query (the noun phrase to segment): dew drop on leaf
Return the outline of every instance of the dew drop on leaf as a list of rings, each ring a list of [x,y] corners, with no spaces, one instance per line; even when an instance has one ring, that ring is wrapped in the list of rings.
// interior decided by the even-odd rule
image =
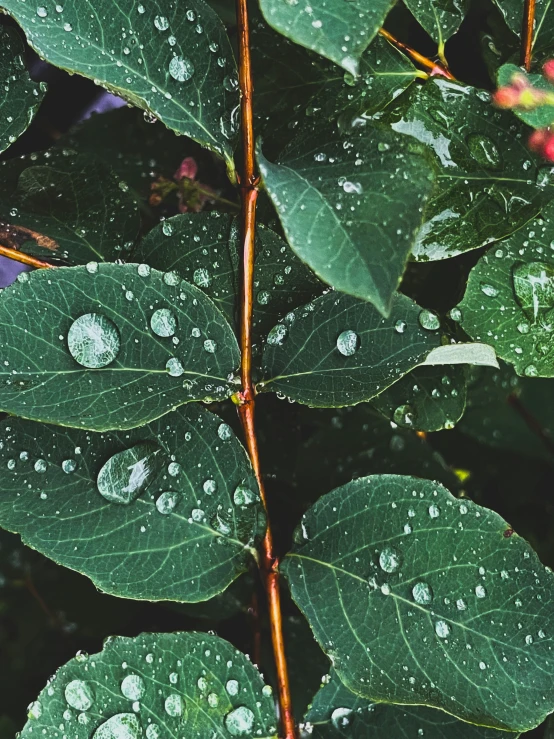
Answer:
[[[66,685],[64,693],[67,703],[73,708],[80,711],[86,711],[93,705],[94,699],[93,693],[91,687],[82,680],[76,679]]]
[[[154,312],[150,320],[150,324],[153,332],[160,337],[170,337],[174,335],[176,330],[177,322],[175,315],[170,310],[162,307]]]
[[[94,733],[92,739],[138,739],[141,734],[141,726],[135,714],[127,713],[121,713],[113,716],[98,727]]]
[[[413,426],[415,414],[413,408],[408,404],[403,404],[395,409],[393,415],[393,420],[397,425],[405,427],[409,427]]]
[[[156,15],[154,20],[154,24],[156,28],[160,31],[164,31],[168,29],[169,27],[169,23],[168,19],[164,16]]]
[[[143,680],[139,675],[131,674],[124,678],[120,686],[123,696],[132,701],[136,701],[141,699],[145,691],[145,685]]]
[[[65,459],[67,460],[63,460],[61,465],[62,469],[66,474],[70,474],[76,470],[77,464],[75,460],[73,459]]]
[[[178,358],[172,357],[166,363],[166,369],[172,377],[178,377],[184,374],[184,369],[182,364]]]
[[[229,425],[225,423],[221,423],[218,427],[217,432],[219,437],[222,441],[226,441],[232,438],[232,431]]]
[[[156,500],[156,507],[159,513],[166,515],[170,514],[175,508],[178,502],[179,494],[171,491],[167,491],[162,493]]]
[[[160,727],[156,724],[149,724],[146,729],[146,739],[161,739],[161,732]]]
[[[436,330],[440,327],[440,323],[439,319],[435,314],[430,311],[426,310],[422,310],[419,314],[418,319],[420,324],[424,329],[431,330]]]
[[[487,136],[476,133],[472,133],[467,136],[466,141],[472,158],[480,165],[488,169],[498,169],[502,164],[502,158],[496,144]]]
[[[434,518],[438,518],[440,515],[440,509],[437,505],[433,504],[428,508],[429,517]]]
[[[344,729],[350,725],[352,718],[353,710],[349,708],[343,707],[338,707],[334,709],[331,715],[331,721],[334,727],[339,730]]]
[[[276,324],[270,331],[267,338],[267,343],[274,346],[282,346],[287,336],[288,331],[287,327],[283,324]]]
[[[202,288],[206,288],[210,286],[212,279],[210,274],[207,269],[203,268],[199,268],[194,271],[193,276],[193,281],[195,285]]]
[[[226,715],[225,720],[225,727],[232,736],[242,737],[243,736],[250,736],[252,728],[254,724],[254,714],[247,706],[239,706]]]
[[[228,680],[225,687],[228,694],[232,697],[238,695],[239,689],[239,684],[237,680],[231,679],[232,680]]]
[[[253,504],[257,501],[257,496],[250,489],[243,485],[238,485],[233,494],[233,500],[235,505],[244,506],[248,506]]]
[[[477,597],[478,598],[482,599],[486,597],[487,593],[486,594],[486,590],[482,585],[478,585],[475,589],[475,593]]]
[[[359,346],[359,337],[353,330],[346,330],[341,332],[337,339],[336,345],[339,352],[344,356],[351,356],[355,354]]]
[[[412,595],[416,603],[421,605],[425,605],[431,603],[433,599],[433,593],[431,587],[425,582],[417,582],[412,589]]]
[[[398,551],[391,547],[387,547],[381,551],[379,558],[379,563],[382,570],[388,573],[393,573],[400,567],[401,561],[400,555]]]
[[[435,624],[435,631],[437,635],[441,638],[445,639],[449,636],[450,632],[450,627],[446,622],[442,620],[438,620]]]
[[[554,307],[554,265],[544,262],[535,261],[517,266],[513,271],[513,277],[514,291],[518,302],[524,311],[529,313],[536,321],[539,311],[548,310]]]
[[[73,358],[81,365],[88,368],[99,368],[106,367],[114,361],[120,351],[120,336],[117,328],[111,320],[101,314],[89,313],[81,316],[72,323],[67,336],[68,349]]]
[[[194,74],[195,69],[193,63],[188,59],[178,56],[174,56],[169,63],[169,72],[172,78],[180,82],[184,82],[190,80]]]
[[[182,716],[184,706],[184,702],[181,696],[177,694],[170,694],[165,700],[164,706],[167,714],[172,717]]]
[[[152,443],[141,443],[114,455],[104,464],[97,477],[97,487],[100,494],[108,501],[120,504],[128,504],[135,500],[148,486],[154,477],[157,471],[156,457],[160,450],[158,446]]]

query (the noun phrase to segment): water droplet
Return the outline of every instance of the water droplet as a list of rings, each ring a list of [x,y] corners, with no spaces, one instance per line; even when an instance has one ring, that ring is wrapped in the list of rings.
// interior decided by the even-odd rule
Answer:
[[[169,475],[173,477],[175,477],[179,475],[181,471],[181,465],[176,462],[172,462],[168,464],[167,470]]]
[[[206,339],[203,343],[203,347],[206,352],[213,354],[216,352],[217,348],[217,344],[214,340],[210,339]]]
[[[141,734],[141,726],[135,714],[127,713],[122,713],[113,716],[97,728],[93,735],[92,739],[137,739]]]
[[[82,680],[77,679],[70,682],[66,685],[64,693],[67,703],[73,708],[80,711],[87,711],[92,705],[94,701],[94,696],[91,687]]]
[[[67,474],[74,472],[77,466],[76,460],[72,459],[66,459],[68,460],[63,460],[61,466],[63,471]]]
[[[146,729],[146,739],[161,739],[161,731],[160,727],[156,724],[149,724]]]
[[[554,307],[554,265],[544,262],[532,262],[516,266],[513,271],[513,280],[515,295],[523,310],[533,315],[535,321],[540,310],[547,310]]]
[[[466,141],[472,158],[480,165],[488,169],[498,169],[502,163],[502,159],[499,151],[495,143],[489,137],[476,133],[472,133],[467,136]]]
[[[349,194],[356,194],[361,195],[363,192],[363,186],[358,182],[353,182],[346,180],[348,181],[343,182],[342,187],[345,192]]]
[[[209,693],[207,697],[207,701],[210,707],[214,708],[218,707],[219,699],[216,693]]]
[[[435,631],[437,635],[441,638],[446,639],[450,633],[450,627],[446,622],[442,620],[438,620],[435,624]]]
[[[130,700],[135,701],[140,700],[145,691],[145,685],[143,680],[139,675],[131,674],[124,678],[120,686],[123,696]]]
[[[409,427],[413,426],[414,420],[415,415],[412,407],[408,404],[405,404],[398,407],[394,410],[393,417],[393,421],[398,425],[405,427]]]
[[[170,716],[173,717],[181,716],[183,712],[184,706],[184,702],[181,696],[177,694],[170,694],[166,699],[164,704],[166,713]]]
[[[424,329],[431,330],[437,330],[440,326],[440,320],[435,314],[430,311],[426,310],[422,310],[419,314],[418,319],[419,323]]]
[[[180,277],[176,271],[171,271],[164,273],[163,278],[166,285],[173,286],[178,286],[181,281]]]
[[[412,595],[414,599],[417,603],[421,605],[425,605],[431,603],[433,599],[433,592],[431,588],[427,583],[423,582],[417,582],[412,589]]]
[[[169,72],[172,78],[180,82],[188,81],[193,76],[195,69],[193,63],[188,59],[178,56],[174,56],[169,63]]]
[[[381,569],[388,573],[393,573],[400,567],[401,559],[399,552],[391,547],[386,547],[381,551],[379,558],[379,562]]]
[[[39,6],[36,11],[38,16],[42,18],[44,18],[48,16],[47,9],[43,6]]]
[[[452,320],[458,322],[460,322],[462,318],[462,313],[460,309],[456,307],[450,310],[449,315]]]
[[[207,269],[203,268],[199,268],[194,271],[193,276],[193,280],[195,285],[202,288],[206,288],[210,286],[212,279],[210,274]]]
[[[139,264],[137,268],[137,271],[140,277],[147,277],[151,274],[151,269],[149,265],[145,264]]]
[[[177,322],[175,315],[170,310],[162,307],[154,312],[150,320],[151,327],[154,333],[161,337],[170,337],[174,335],[176,330]]]
[[[437,505],[433,504],[428,508],[429,517],[434,518],[438,518],[440,515],[440,509]]]
[[[38,459],[34,464],[34,470],[39,473],[43,473],[46,472],[47,468],[47,464],[45,460],[43,459]]]
[[[348,357],[354,355],[358,349],[359,345],[359,337],[353,330],[346,330],[341,332],[337,339],[336,344],[338,351],[344,356]]]
[[[225,423],[221,423],[218,427],[217,431],[218,435],[221,440],[226,441],[232,438],[232,430],[230,426]]]
[[[68,349],[73,358],[81,365],[88,368],[99,368],[106,367],[114,361],[120,351],[120,336],[117,328],[111,320],[101,314],[89,313],[81,316],[72,323],[67,336]]]
[[[247,706],[239,706],[226,715],[225,720],[225,727],[232,736],[244,736],[251,735],[252,728],[254,724],[254,714]]]
[[[494,297],[498,296],[498,290],[493,285],[486,283],[481,283],[480,288],[481,286],[481,290],[486,296],[490,297]]]
[[[226,690],[230,697],[234,697],[238,695],[239,689],[239,684],[237,680],[232,679],[227,681],[226,686]]]
[[[179,494],[171,491],[167,491],[162,493],[156,500],[156,507],[159,513],[166,515],[170,514],[175,508],[178,502],[179,498]]]
[[[395,328],[396,332],[401,334],[405,331],[407,327],[407,323],[403,320],[397,320],[395,324]]]
[[[154,20],[154,24],[157,29],[161,31],[166,31],[169,27],[169,23],[168,19],[164,16],[156,15]]]
[[[481,585],[477,585],[475,589],[475,593],[477,597],[481,599],[486,597],[487,593],[485,588]]]
[[[351,722],[352,718],[353,710],[349,708],[343,707],[339,707],[334,709],[331,715],[331,721],[333,725],[336,729],[343,729],[349,726]]]
[[[283,345],[288,333],[287,327],[283,324],[276,324],[270,331],[267,338],[267,343],[274,346],[279,346]]]
[[[172,377],[178,377],[184,374],[184,369],[179,359],[172,357],[166,363],[166,369]]]
[[[457,609],[461,611],[462,611],[466,610],[467,606],[467,605],[463,599],[458,599],[456,602]]]
[[[253,492],[247,487],[243,485],[238,485],[235,490],[233,494],[233,500],[235,505],[242,506],[248,506],[254,504],[258,499],[254,492]]]
[[[41,717],[42,713],[42,704],[38,701],[34,701],[28,706],[27,711],[28,718],[33,720],[37,720]]]
[[[86,263],[85,269],[86,269],[88,273],[92,274],[96,274],[98,271],[98,263],[93,261]]]
[[[104,464],[97,477],[97,485],[99,493],[108,501],[120,504],[128,504],[135,500],[146,488],[150,484],[158,469],[156,458],[160,450],[158,446],[152,443],[146,442],[132,447],[114,455]]]

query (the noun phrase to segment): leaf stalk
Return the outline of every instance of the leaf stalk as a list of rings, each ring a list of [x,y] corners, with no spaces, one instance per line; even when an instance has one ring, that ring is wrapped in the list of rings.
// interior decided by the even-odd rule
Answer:
[[[535,21],[536,0],[525,0],[524,13],[522,27],[522,38],[521,61],[521,65],[525,67],[526,71],[529,72],[531,67],[532,57],[533,37]]]
[[[53,268],[55,266],[31,256],[12,248],[0,245],[0,255],[32,267],[39,268]]]

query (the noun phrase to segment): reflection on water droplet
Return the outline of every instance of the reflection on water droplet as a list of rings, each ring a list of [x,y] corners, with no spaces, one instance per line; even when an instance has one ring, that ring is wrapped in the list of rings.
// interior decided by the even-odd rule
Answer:
[[[67,474],[74,472],[77,466],[77,464],[75,460],[71,459],[66,459],[68,460],[63,460],[61,466],[63,471]]]
[[[174,717],[181,716],[183,712],[184,706],[184,702],[181,696],[177,694],[170,694],[165,700],[164,706],[166,712],[169,716]]]
[[[393,573],[400,567],[401,559],[399,552],[391,547],[386,547],[381,551],[379,558],[379,562],[381,569],[388,573]]]
[[[120,504],[128,504],[135,500],[146,488],[150,484],[158,469],[156,458],[160,450],[158,446],[152,443],[146,442],[137,445],[114,455],[104,464],[97,477],[97,487],[100,494],[108,501]]]
[[[225,687],[228,694],[232,697],[238,695],[239,689],[239,684],[237,680],[231,679],[232,680],[228,680]]]
[[[431,603],[433,599],[433,592],[431,587],[427,583],[423,582],[417,582],[412,589],[412,595],[414,599],[418,604],[423,605]]]
[[[166,363],[166,369],[172,377],[178,377],[184,374],[184,368],[181,363],[179,359],[172,357]]]
[[[169,23],[168,19],[164,16],[155,15],[154,24],[157,29],[161,31],[166,31],[169,27]]]
[[[226,715],[225,720],[225,727],[232,736],[238,736],[236,737],[251,735],[252,728],[254,724],[254,714],[247,706],[239,706]]]
[[[176,330],[177,322],[175,315],[168,309],[163,308],[155,311],[150,320],[151,327],[154,333],[162,337],[169,337],[174,335]]]
[[[92,705],[94,701],[94,697],[92,689],[88,684],[81,680],[76,679],[66,685],[64,693],[67,703],[73,708],[80,711],[87,711]]]
[[[256,502],[257,496],[250,489],[243,485],[238,485],[233,494],[233,500],[236,505],[243,506],[247,506],[251,505]]]
[[[281,346],[284,342],[287,336],[288,332],[287,327],[283,324],[276,324],[270,331],[267,338],[267,343],[271,345],[277,346]]]
[[[193,63],[188,59],[178,56],[174,56],[169,63],[169,72],[172,78],[180,82],[184,82],[190,80],[194,73],[195,69]]]
[[[207,269],[203,268],[199,268],[194,271],[193,276],[193,280],[195,285],[202,288],[206,288],[210,286],[212,279],[210,274]]]
[[[106,367],[114,361],[120,351],[120,336],[117,328],[111,320],[101,314],[89,313],[81,316],[72,323],[67,336],[68,349],[73,358],[81,365],[88,368],[99,368]]]
[[[405,427],[409,427],[413,426],[414,422],[415,415],[412,407],[408,404],[405,404],[398,407],[394,411],[393,416],[393,420],[397,425]]]
[[[420,324],[424,329],[429,330],[437,330],[440,326],[440,320],[435,314],[430,311],[426,310],[422,310],[418,316],[418,320]]]
[[[450,633],[450,627],[446,622],[442,620],[438,620],[435,624],[435,631],[437,635],[441,638],[446,639]]]
[[[432,504],[428,509],[429,516],[432,518],[438,518],[440,514],[440,508],[434,504]]]
[[[355,354],[359,347],[359,338],[358,334],[351,330],[345,330],[339,334],[336,342],[336,346],[339,352],[344,356],[348,357]]]
[[[533,261],[529,263],[519,265],[513,269],[513,282],[515,295],[523,310],[530,313],[536,321],[539,311],[548,310],[554,307],[554,265],[546,262]]]
[[[120,686],[123,696],[130,700],[137,701],[142,697],[145,691],[145,685],[143,679],[139,676],[131,673],[124,678]]]
[[[502,163],[502,157],[495,143],[487,136],[476,133],[472,133],[467,136],[466,140],[471,156],[477,163],[486,168],[495,170],[501,167]]]
[[[167,491],[162,493],[156,500],[156,507],[159,513],[166,515],[170,514],[175,508],[178,502],[179,494],[171,491]]]
[[[343,707],[339,707],[334,709],[331,715],[331,721],[333,725],[336,729],[343,729],[349,726],[351,722],[352,718],[353,710],[349,708]]]
[[[231,439],[232,435],[232,431],[230,425],[223,423],[218,426],[217,432],[220,439],[224,441]]]
[[[92,739],[138,739],[142,733],[140,724],[135,714],[127,713],[121,713],[113,716],[97,728],[93,735]]]

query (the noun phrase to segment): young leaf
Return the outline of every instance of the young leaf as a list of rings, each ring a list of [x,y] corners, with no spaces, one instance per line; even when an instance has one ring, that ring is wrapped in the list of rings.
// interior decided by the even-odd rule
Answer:
[[[373,0],[369,4],[363,0],[354,0],[346,4],[341,0],[315,0],[301,6],[281,0],[260,0],[260,7],[268,23],[276,30],[293,41],[324,56],[342,67],[353,75],[357,75],[359,70],[359,60],[363,52],[382,26],[389,11],[394,4],[394,0]]]
[[[24,46],[16,30],[8,27],[0,27],[0,82],[3,92],[0,102],[0,152],[6,150],[27,129],[37,112],[46,91],[46,83],[36,83],[30,77],[26,69],[22,56],[24,52]]]
[[[397,425],[419,431],[436,431],[453,428],[463,415],[465,409],[466,399],[467,368],[462,366],[439,366],[435,367],[421,366],[411,371],[375,398],[373,402],[378,410]]]
[[[173,272],[163,274],[144,265],[90,264],[85,267],[62,268],[23,273],[15,284],[0,292],[0,343],[2,350],[0,409],[27,418],[94,430],[123,429],[133,428],[159,417],[178,405],[194,400],[223,399],[235,391],[229,378],[239,363],[238,345],[230,327],[213,303],[197,288],[184,282]]]
[[[469,8],[469,0],[445,0],[405,0],[405,4],[423,28],[439,44],[439,49],[443,49],[445,43],[459,28]]]
[[[533,377],[554,377],[554,342],[551,335],[554,325],[554,258],[550,245],[554,239],[554,206],[550,205],[542,215],[484,254],[470,273],[465,294],[457,309],[461,326],[476,341],[483,341],[493,346],[498,356],[513,365],[518,374]]]
[[[552,197],[551,168],[532,155],[527,148],[528,129],[514,118],[512,112],[494,110],[487,92],[442,79],[435,78],[409,92],[388,116],[388,121],[394,130],[408,135],[427,145],[434,154],[437,170],[436,190],[425,206],[425,222],[420,231],[412,253],[417,260],[423,261],[449,258],[507,236],[535,216]]]
[[[552,635],[554,627],[554,574],[542,565],[531,547],[497,514],[466,500],[457,500],[438,483],[393,474],[359,479],[322,497],[303,518],[296,544],[282,565],[296,601],[308,619],[321,646],[331,658],[340,679],[352,691],[373,701],[429,705],[481,726],[524,732],[537,726],[554,707],[554,699],[549,689],[554,660]]]
[[[137,206],[129,192],[127,184],[119,179],[109,166],[96,157],[78,155],[66,149],[52,152],[36,153],[0,163],[0,211],[2,240],[34,256],[63,260],[73,265],[86,263],[91,260],[112,261],[127,254],[138,235],[140,220]]]
[[[223,739],[252,736],[268,739],[276,738],[276,717],[270,688],[265,685],[258,671],[245,656],[226,641],[216,636],[206,634],[177,632],[142,634],[134,638],[113,637],[106,641],[102,652],[89,656],[82,653],[60,668],[28,710],[28,720],[21,734],[21,739],[31,739],[38,735],[56,735],[61,724],[72,739],[149,739],[182,737]]]
[[[319,689],[305,717],[305,721],[313,726],[312,737],[318,739],[380,739],[384,736],[413,738],[422,736],[426,739],[507,739],[517,739],[520,734],[508,734],[495,730],[462,722],[446,713],[423,706],[399,706],[384,704],[373,704],[353,693],[341,683],[335,671],[332,669],[329,681]]]
[[[428,311],[423,311],[408,298],[400,294],[394,296],[390,317],[385,318],[368,302],[330,291],[308,305],[297,309],[270,331],[263,357],[262,385],[265,390],[283,393],[295,400],[312,406],[323,407],[352,405],[372,398],[419,364],[431,350],[441,344],[440,324],[438,318]]]
[[[87,0],[78,0],[54,7],[53,3],[23,3],[19,0],[2,0],[1,5],[22,27],[31,46],[47,61],[54,65],[90,78],[161,120],[167,127],[192,138],[225,158],[232,170],[232,144],[236,132],[235,108],[238,103],[235,64],[231,47],[222,23],[212,9],[201,0],[188,0],[186,11],[174,0],[160,0],[155,4],[138,4],[131,0],[101,0],[92,13]]]
[[[423,147],[411,145],[409,139],[367,125],[366,119],[357,119],[358,123],[342,134],[334,123],[305,126],[284,153],[277,164],[270,164],[258,150],[258,160],[263,181],[277,211],[288,241],[294,251],[322,279],[336,289],[373,303],[384,316],[390,313],[394,293],[401,279],[417,230],[421,225],[421,211],[433,184],[432,168]]]
[[[208,599],[221,592],[252,564],[252,548],[264,531],[264,518],[255,480],[244,450],[228,426],[198,405],[179,410],[144,427],[124,433],[93,434],[11,418],[2,423],[0,525],[21,535],[24,542],[62,565],[86,574],[102,591],[125,598],[195,602]]]
[[[231,323],[235,322],[240,311],[239,298],[240,275],[239,271],[240,235],[239,224],[232,217],[213,212],[179,215],[168,219],[151,230],[140,244],[133,257],[161,270],[174,270],[184,279],[193,283],[210,297]],[[253,327],[257,335],[266,334],[276,321],[292,309],[321,293],[322,285],[288,247],[281,237],[269,228],[259,224],[256,235],[255,294]]]

